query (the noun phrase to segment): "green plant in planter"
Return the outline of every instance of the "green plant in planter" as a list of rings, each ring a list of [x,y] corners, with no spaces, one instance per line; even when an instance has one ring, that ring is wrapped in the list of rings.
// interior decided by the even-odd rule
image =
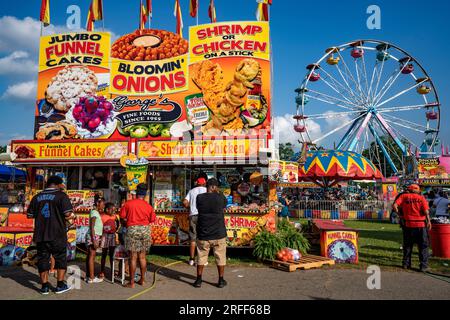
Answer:
[[[253,254],[256,257],[262,260],[273,260],[278,252],[284,247],[282,240],[277,233],[271,233],[267,230],[263,230],[255,236],[254,241],[255,244]]]
[[[295,249],[302,253],[302,254],[306,254],[310,248],[310,244],[308,240],[304,237],[302,233],[298,231],[295,227],[286,220],[282,220],[277,226],[277,231],[278,235],[283,242],[283,246],[288,248]]]

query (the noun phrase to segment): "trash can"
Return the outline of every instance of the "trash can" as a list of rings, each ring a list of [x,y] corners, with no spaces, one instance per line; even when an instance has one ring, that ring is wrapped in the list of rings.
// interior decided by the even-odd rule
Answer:
[[[430,232],[431,244],[432,251],[434,257],[450,258],[450,224],[432,224],[432,228]]]

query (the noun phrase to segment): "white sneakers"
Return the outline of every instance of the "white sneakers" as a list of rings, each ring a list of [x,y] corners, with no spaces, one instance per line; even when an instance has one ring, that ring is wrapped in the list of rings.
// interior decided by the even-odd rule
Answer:
[[[86,282],[89,284],[96,283],[100,283],[104,281],[104,279],[102,278],[95,277],[94,279],[86,278]]]

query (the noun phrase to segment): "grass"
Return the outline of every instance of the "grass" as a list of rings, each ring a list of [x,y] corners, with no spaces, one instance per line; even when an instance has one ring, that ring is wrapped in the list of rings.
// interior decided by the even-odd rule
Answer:
[[[370,221],[350,221],[345,221],[346,226],[359,230],[359,260],[361,265],[376,265],[389,268],[399,268],[402,264],[402,232],[399,226],[388,222]],[[430,257],[429,264],[432,271],[450,274],[450,260],[432,257]],[[417,246],[415,246],[412,261],[413,267],[418,268],[419,264]]]
[[[359,230],[359,265],[341,264],[337,264],[331,268],[351,268],[365,269],[370,265],[377,265],[384,269],[397,270],[402,266],[402,232],[398,225],[392,224],[388,222],[374,221],[369,221],[349,220],[345,222],[346,226]],[[188,257],[185,252],[189,251],[187,247],[175,248],[166,248],[161,247],[152,249],[152,254],[147,256],[147,260],[152,263],[161,266],[177,261],[187,261]],[[227,263],[231,266],[241,266],[260,267],[264,266],[251,255],[251,250],[236,249],[228,250],[228,258]],[[430,257],[430,267],[432,272],[450,274],[450,260]],[[412,262],[414,267],[417,269],[419,264],[417,246],[414,249]],[[85,254],[77,250],[76,261],[85,262]],[[297,221],[305,226],[307,222],[306,218]],[[215,257],[209,256],[209,262],[213,263]],[[97,256],[96,261],[100,264],[100,257]]]

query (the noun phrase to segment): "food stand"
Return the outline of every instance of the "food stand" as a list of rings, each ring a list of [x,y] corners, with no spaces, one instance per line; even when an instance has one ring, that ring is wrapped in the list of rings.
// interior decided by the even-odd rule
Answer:
[[[87,214],[93,204],[93,198],[98,192],[119,208],[130,195],[124,160],[131,155],[149,160],[147,182],[151,191],[150,198],[158,216],[153,226],[153,240],[155,245],[181,245],[187,243],[188,229],[188,212],[182,206],[182,200],[199,176],[218,178],[221,190],[228,202],[225,220],[228,232],[228,244],[232,246],[248,246],[256,233],[275,217],[269,207],[270,185],[266,177],[252,180],[252,176],[262,176],[268,165],[267,150],[271,136],[271,59],[268,22],[248,22],[244,21],[201,25],[190,28],[189,41],[176,34],[164,30],[144,29],[122,36],[111,45],[110,34],[105,32],[86,32],[41,36],[34,141],[12,141],[11,148],[18,155],[15,163],[29,169],[31,173],[28,183],[28,198],[43,187],[35,179],[37,173],[46,176],[56,174],[62,176],[77,215],[77,242],[83,242],[88,223]]]

